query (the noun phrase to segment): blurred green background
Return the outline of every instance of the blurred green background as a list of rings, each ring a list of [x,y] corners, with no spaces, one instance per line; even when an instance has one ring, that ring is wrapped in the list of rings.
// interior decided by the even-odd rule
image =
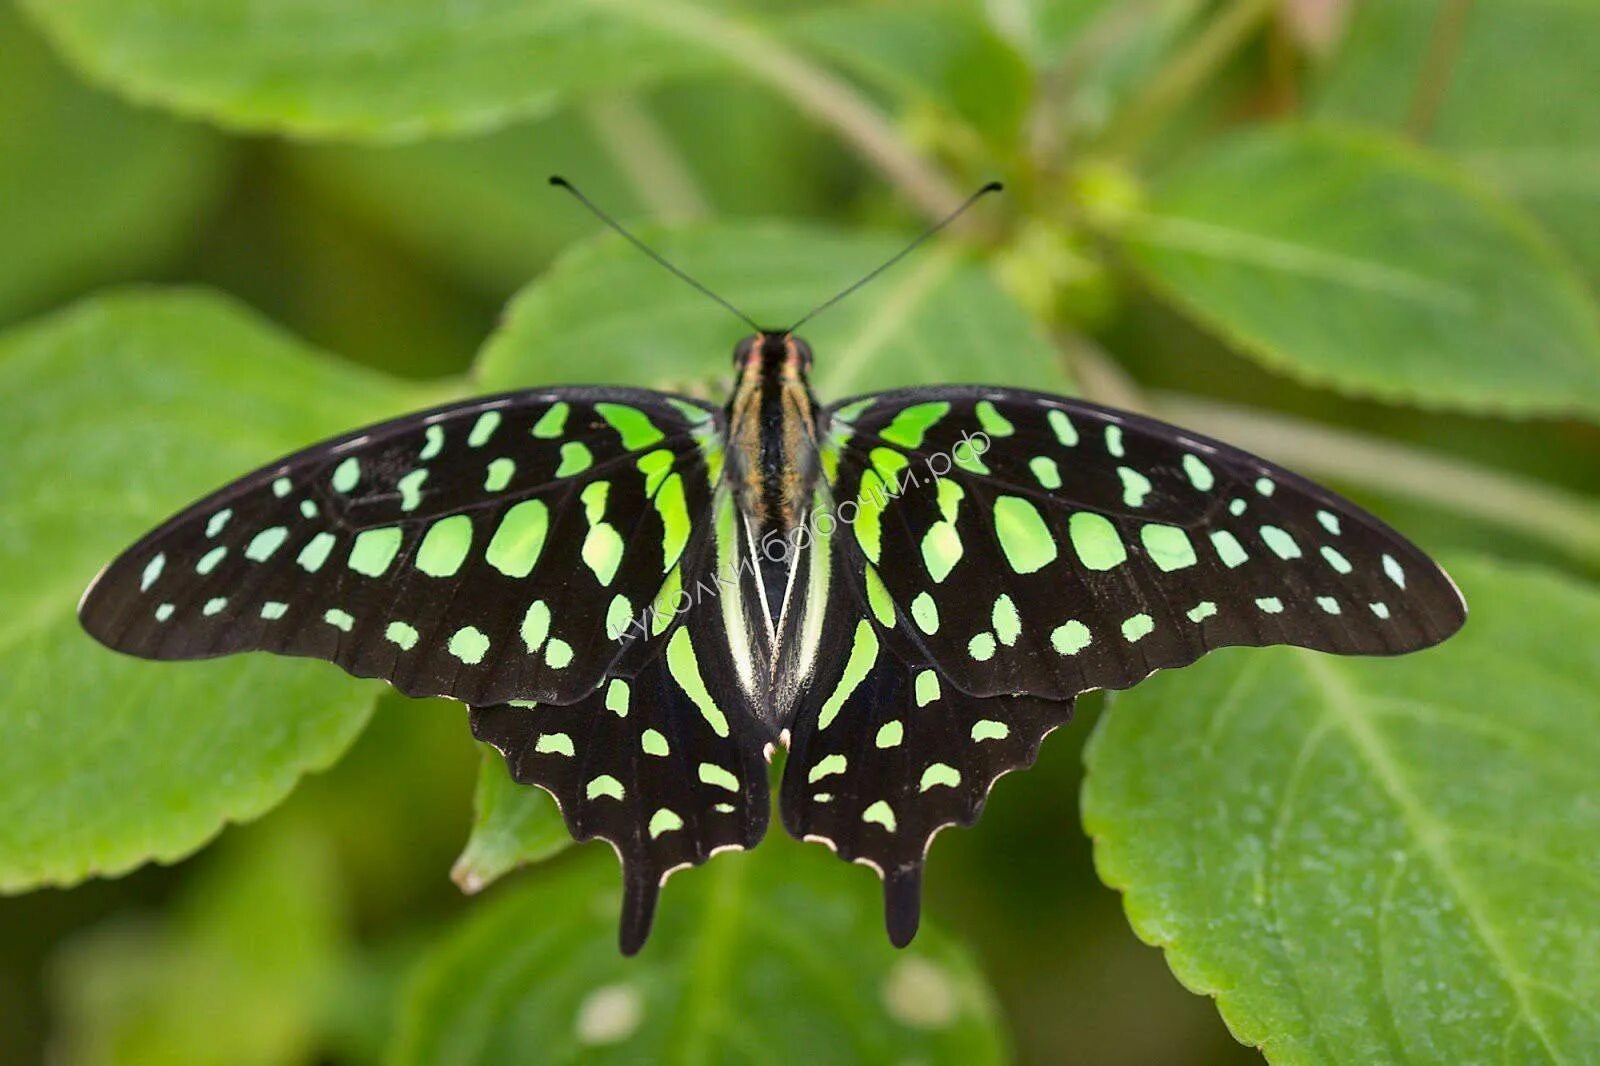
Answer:
[[[720,393],[738,327],[607,238],[544,178],[560,171],[757,317],[800,313],[984,179],[1008,182],[967,226],[811,330],[822,379],[832,351],[860,360],[839,389],[977,378],[1037,385],[1156,413],[1331,482],[1435,552],[1472,560],[1496,594],[1535,571],[1578,605],[1542,642],[1564,672],[1551,690],[1579,739],[1565,742],[1523,720],[1480,788],[1513,794],[1515,751],[1583,742],[1594,728],[1600,550],[1600,107],[1600,4],[1461,0],[937,0],[872,3],[293,3],[0,0],[0,281],[1,521],[0,794],[0,1058],[7,1062],[270,1063],[583,1059],[600,1047],[583,1026],[621,1025],[617,1055],[636,1060],[1206,1063],[1259,1060],[1130,928],[1119,894],[1101,883],[1079,813],[1085,745],[1106,703],[1092,694],[1031,770],[999,783],[978,829],[942,836],[929,864],[925,969],[909,968],[878,942],[876,885],[769,836],[773,858],[743,874],[764,906],[713,979],[698,926],[664,933],[647,1003],[724,998],[769,1036],[746,1044],[715,1026],[660,1034],[593,990],[633,988],[613,951],[610,852],[598,842],[551,857],[470,898],[448,876],[471,831],[484,878],[561,850],[547,809],[495,815],[486,794],[504,772],[475,749],[459,707],[379,696],[303,663],[235,677],[177,665],[137,689],[56,611],[118,547],[219,480],[347,425],[472,389],[600,378]],[[1516,803],[1586,808],[1549,845],[1593,882],[1600,797],[1581,780],[1573,793],[1516,792]],[[1600,1061],[1581,1023],[1544,1026],[1524,1001],[1539,1058]],[[836,976],[809,974],[762,922],[841,945]],[[168,737],[246,704],[257,717],[201,756]],[[283,706],[329,706],[270,744],[290,753],[263,769],[245,755]],[[1190,955],[1181,972],[1197,990],[1249,989],[1262,975]],[[1298,1030],[1288,1014],[1242,1008],[1228,1020],[1252,1044]],[[719,862],[673,881],[662,911],[697,912]],[[1283,1061],[1389,1060],[1324,1040],[1284,1046]],[[1410,754],[1441,784],[1441,818],[1468,788],[1422,748]],[[1593,965],[1551,978],[1561,996],[1594,1002]],[[520,930],[552,922],[577,932],[516,956]],[[1160,733],[1120,756],[1107,729],[1100,758],[1159,761]],[[1411,1061],[1440,1061],[1443,1043],[1398,1041]],[[142,782],[170,776],[162,808],[145,811]],[[1566,901],[1572,885],[1522,881],[1518,890]],[[1145,940],[1182,942],[1172,923],[1145,921]],[[1161,679],[1168,706],[1187,700],[1183,674]],[[1249,850],[1242,832],[1215,838],[1220,855]],[[1108,812],[1095,838],[1134,831]],[[1593,904],[1569,915],[1592,941]],[[776,1036],[786,995],[798,1030]]]

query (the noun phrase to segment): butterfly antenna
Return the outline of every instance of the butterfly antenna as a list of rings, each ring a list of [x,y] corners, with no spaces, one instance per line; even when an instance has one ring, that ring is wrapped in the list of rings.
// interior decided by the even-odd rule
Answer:
[[[670,262],[626,229],[614,218],[595,204],[576,187],[560,175],[553,175],[548,179],[551,185],[565,189],[605,224],[617,232],[650,258],[685,282],[735,315],[757,332],[763,331],[751,318],[720,296]]]
[[[1004,185],[998,181],[991,181],[975,192],[948,215],[910,242],[906,247],[876,268],[803,316],[783,332],[791,333],[823,311],[838,303],[879,276],[930,238],[951,224],[981,198],[988,194],[1001,191]]]

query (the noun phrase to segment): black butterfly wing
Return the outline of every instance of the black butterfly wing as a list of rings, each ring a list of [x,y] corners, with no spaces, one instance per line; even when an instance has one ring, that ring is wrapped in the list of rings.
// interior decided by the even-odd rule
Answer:
[[[79,606],[83,627],[110,648],[153,659],[202,658],[256,649],[331,660],[356,675],[386,678],[410,696],[444,695],[479,704],[515,699],[570,703],[594,691],[623,647],[612,635],[645,609],[706,524],[720,449],[720,414],[697,403],[639,389],[567,388],[505,394],[414,414],[324,442],[258,470],[175,516],[124,553],[97,578]]]
[[[778,738],[755,714],[765,676],[766,637],[758,622],[753,568],[747,565],[733,496],[725,490],[716,497],[715,518],[635,625],[635,637],[596,691],[568,705],[517,703],[473,707],[471,714],[473,733],[502,751],[515,780],[545,788],[556,798],[571,834],[580,841],[600,836],[613,844],[624,867],[621,948],[628,955],[640,950],[648,933],[659,889],[674,870],[704,862],[721,850],[753,847],[765,833],[769,802],[766,747]]]
[[[884,879],[886,926],[897,947],[910,943],[919,922],[922,867],[931,840],[942,827],[975,823],[996,777],[1031,764],[1045,735],[1071,718],[1072,699],[1045,699],[1024,695],[974,696],[958,688],[944,672],[906,639],[909,620],[889,599],[875,572],[869,571],[847,528],[824,520],[812,524],[813,533],[798,560],[797,584],[805,593],[782,636],[779,670],[784,688],[796,694],[789,734],[790,753],[780,790],[784,827],[798,839],[824,843],[845,859],[869,865]],[[819,494],[813,517],[838,511],[823,488]]]
[[[1128,688],[1156,669],[1185,665],[1218,646],[1290,644],[1340,654],[1394,655],[1430,646],[1453,634],[1465,620],[1465,605],[1450,578],[1420,550],[1370,514],[1316,484],[1241,450],[1150,419],[1049,395],[972,387],[950,387],[885,393],[835,408],[836,499],[857,505],[851,538],[909,616],[908,643],[938,664],[964,692],[1066,698],[1094,688]]]
[[[996,776],[1032,761],[1044,733],[1068,719],[1074,695],[1094,688],[1126,688],[1159,668],[1183,665],[1216,647],[1284,643],[1348,654],[1396,654],[1435,644],[1460,628],[1465,606],[1443,570],[1386,525],[1326,490],[1247,453],[1148,419],[1047,395],[966,386],[885,393],[836,404],[822,451],[829,484],[811,521],[817,551],[802,559],[809,590],[828,602],[809,633],[801,620],[782,642],[798,699],[782,793],[784,825],[797,836],[825,841],[844,857],[874,865],[884,877],[890,937],[903,944],[915,930],[922,861],[933,836],[942,825],[973,823]]]

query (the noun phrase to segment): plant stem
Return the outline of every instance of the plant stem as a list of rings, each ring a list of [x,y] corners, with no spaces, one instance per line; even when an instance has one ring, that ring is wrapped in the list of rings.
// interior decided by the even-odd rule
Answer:
[[[1460,50],[1473,0],[1445,0],[1435,20],[1421,70],[1412,96],[1405,127],[1411,138],[1422,140],[1429,135],[1449,90],[1453,69]]]
[[[709,205],[694,175],[652,114],[632,94],[616,94],[600,98],[584,106],[585,117],[610,158],[626,176],[641,200],[658,219],[669,222],[683,222],[705,218],[711,213]]]
[[[1217,16],[1155,75],[1142,92],[1124,107],[1101,141],[1104,147],[1120,154],[1132,154],[1190,94],[1220,68],[1276,8],[1279,0],[1232,0]]]
[[[1600,503],[1559,489],[1382,438],[1312,423],[1297,418],[1185,395],[1160,393],[1152,396],[1156,415],[1228,441],[1316,477],[1325,477],[1424,502],[1545,541],[1589,567],[1600,566]]]
[[[696,6],[660,0],[602,0],[619,13],[704,47],[787,97],[802,113],[834,131],[930,218],[941,218],[961,203],[965,196],[939,170],[907,145],[888,118],[850,84],[784,46],[770,34]]]

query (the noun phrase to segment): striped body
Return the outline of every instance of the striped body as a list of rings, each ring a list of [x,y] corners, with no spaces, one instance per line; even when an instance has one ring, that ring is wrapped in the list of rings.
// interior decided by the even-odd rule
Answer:
[[[759,553],[766,545],[769,557],[760,569],[771,626],[778,626],[786,589],[789,568],[771,563],[774,541],[791,537],[809,513],[820,468],[817,419],[818,407],[807,380],[812,353],[804,341],[787,333],[765,332],[742,340],[735,350],[736,384],[727,406],[728,454],[724,477],[736,496],[741,514]]]

